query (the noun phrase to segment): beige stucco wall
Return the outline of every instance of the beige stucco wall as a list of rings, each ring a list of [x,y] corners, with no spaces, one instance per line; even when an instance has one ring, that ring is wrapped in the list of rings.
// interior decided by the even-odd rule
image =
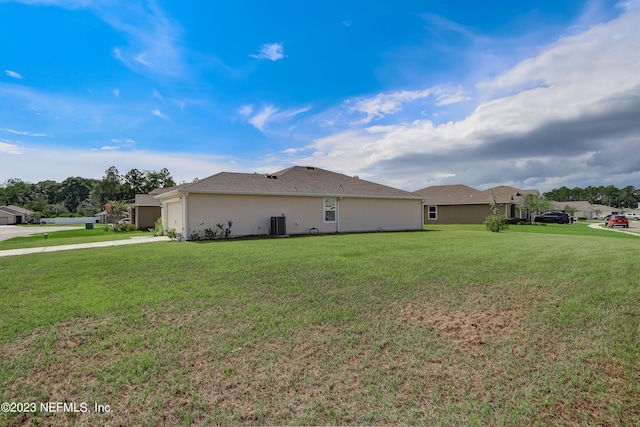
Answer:
[[[221,195],[189,194],[188,201],[189,230],[188,235],[197,229],[202,237],[206,228],[217,229],[216,224],[221,223],[226,224],[228,220],[233,220],[231,231],[233,236],[252,235],[267,235],[270,230],[270,217],[275,216],[280,216],[284,213],[286,217],[286,228],[287,234],[308,234],[310,229],[315,227],[322,233],[336,232],[336,223],[324,223],[323,197],[262,196],[258,195]]]
[[[202,237],[206,228],[215,228],[216,223],[221,222],[225,224],[229,220],[233,221],[232,232],[233,236],[250,235],[266,235],[270,230],[270,217],[285,214],[287,234],[309,234],[311,228],[317,228],[320,233],[330,233],[338,231],[338,224],[341,232],[387,230],[418,230],[422,228],[421,207],[421,200],[360,199],[352,198],[342,198],[338,203],[338,223],[324,223],[324,197],[286,196],[229,195],[188,194],[188,225],[190,230],[186,232],[187,236],[197,230]]]
[[[424,222],[426,225],[431,224],[482,224],[487,216],[492,214],[489,204],[485,205],[445,205],[437,206],[437,220],[432,220],[428,219],[428,206],[424,205]]]
[[[136,227],[140,229],[144,229],[153,228],[155,225],[155,221],[161,216],[161,212],[160,207],[148,206],[138,206],[135,210],[136,215],[135,219],[135,223]]]
[[[347,232],[369,231],[382,230],[387,231],[402,230],[419,230],[423,228],[421,210],[422,200],[384,199],[356,198],[343,198],[338,202],[339,208],[340,232]]]

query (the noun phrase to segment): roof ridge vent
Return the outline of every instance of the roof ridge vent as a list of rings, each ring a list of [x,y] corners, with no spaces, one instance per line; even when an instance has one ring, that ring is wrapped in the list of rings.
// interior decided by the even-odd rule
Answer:
[[[309,170],[315,170],[315,167],[311,166],[307,166],[306,169]]]
[[[277,179],[278,177],[277,175],[267,174],[265,174],[266,178],[271,179]]]

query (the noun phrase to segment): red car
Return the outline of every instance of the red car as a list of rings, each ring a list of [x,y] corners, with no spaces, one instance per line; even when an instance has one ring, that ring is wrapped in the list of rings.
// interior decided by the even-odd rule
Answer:
[[[607,222],[607,226],[612,228],[616,226],[620,226],[624,228],[628,228],[629,226],[629,222],[625,215],[614,215],[609,218]]]

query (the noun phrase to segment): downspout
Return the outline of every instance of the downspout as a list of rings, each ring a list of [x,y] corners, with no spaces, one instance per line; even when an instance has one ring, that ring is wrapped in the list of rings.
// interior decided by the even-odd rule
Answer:
[[[423,230],[424,230],[425,225],[424,206],[426,205],[427,201],[426,199],[423,199],[421,205],[421,222],[420,229]]]
[[[188,197],[189,193],[187,192],[186,191],[183,197],[183,239],[186,241],[189,235],[188,216]]]
[[[340,203],[339,203],[342,198],[343,197],[337,197],[336,200],[336,223],[337,233],[340,233],[340,211],[339,209]]]

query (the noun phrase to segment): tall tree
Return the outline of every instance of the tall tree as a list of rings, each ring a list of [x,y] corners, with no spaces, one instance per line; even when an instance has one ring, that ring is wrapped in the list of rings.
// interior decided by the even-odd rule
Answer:
[[[133,199],[135,196],[135,194],[140,194],[144,192],[145,184],[145,177],[143,173],[137,169],[133,168],[127,173],[124,178],[124,183],[126,198],[129,199]]]
[[[3,200],[0,200],[0,205],[11,205],[24,206],[34,198],[34,184],[29,183],[17,178],[11,178],[6,180],[3,186],[4,188],[3,195]]]
[[[121,200],[123,197],[122,178],[115,166],[112,166],[105,171],[105,174],[101,180],[97,182],[93,189],[94,193],[91,197],[102,205],[111,200]]]
[[[84,178],[78,177],[70,177],[61,182],[61,190],[60,194],[66,208],[71,212],[75,212],[80,202],[88,198],[90,194],[90,181]]]

